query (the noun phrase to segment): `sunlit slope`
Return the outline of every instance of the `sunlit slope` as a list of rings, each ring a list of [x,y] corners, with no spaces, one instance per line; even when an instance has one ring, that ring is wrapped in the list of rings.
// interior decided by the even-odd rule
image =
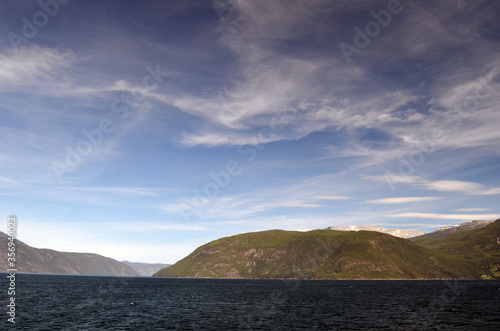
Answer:
[[[242,234],[216,240],[200,247],[188,256],[170,267],[161,270],[154,276],[173,277],[257,278],[319,278],[342,279],[385,279],[398,278],[405,279],[428,278],[475,278],[479,276],[474,262],[436,252],[407,240],[376,232],[368,231],[350,232],[327,230],[318,230],[307,232],[297,232],[277,230]]]

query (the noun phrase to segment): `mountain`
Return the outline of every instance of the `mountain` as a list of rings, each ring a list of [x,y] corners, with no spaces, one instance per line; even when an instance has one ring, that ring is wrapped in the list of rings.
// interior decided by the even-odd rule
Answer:
[[[160,277],[199,277],[222,278],[312,278],[347,279],[401,279],[476,278],[480,276],[477,263],[471,260],[452,256],[426,248],[408,240],[377,232],[367,231],[352,232],[328,230],[317,230],[306,232],[272,230],[261,232],[247,233],[220,239],[201,246],[185,258],[171,266],[161,270],[154,275]]]
[[[432,232],[417,236],[411,238],[411,240],[424,239],[431,239],[442,238],[456,233],[460,233],[469,231],[478,228],[480,228],[492,223],[494,221],[475,220],[477,221],[473,221],[462,223],[457,225],[440,228]]]
[[[160,270],[167,267],[171,265],[172,264],[164,264],[158,263],[154,264],[146,263],[134,262],[124,261],[120,261],[123,263],[131,267],[132,268],[142,276],[151,276]]]
[[[34,273],[68,274],[81,275],[131,276],[140,276],[137,272],[129,266],[110,258],[95,254],[89,253],[75,253],[61,252],[49,249],[40,249],[32,247],[15,238],[15,265],[17,272]],[[0,255],[0,271],[5,272],[8,268],[7,253]],[[0,247],[7,247],[8,243],[8,236],[4,233],[0,231]]]
[[[424,234],[424,232],[416,230],[409,230],[391,229],[375,226],[349,225],[351,226],[328,227],[327,230],[348,231],[372,231],[390,234],[390,235],[401,238],[405,238],[405,239],[417,236],[420,236]]]
[[[441,252],[446,254],[464,258],[470,261],[474,261],[479,262],[482,273],[484,278],[500,278],[500,219],[483,226],[466,232],[457,233],[441,238],[423,238],[415,240],[416,243],[433,250]]]

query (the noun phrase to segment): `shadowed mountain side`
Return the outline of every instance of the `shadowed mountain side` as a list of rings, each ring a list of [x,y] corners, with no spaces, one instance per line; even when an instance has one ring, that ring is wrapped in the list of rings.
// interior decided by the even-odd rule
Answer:
[[[127,265],[113,259],[96,254],[88,253],[75,253],[61,252],[49,249],[40,249],[32,247],[16,239],[15,242],[15,266],[17,272],[34,273],[68,274],[81,275],[125,276],[140,276],[137,272]],[[9,268],[7,259],[8,257],[6,253],[1,255],[0,260],[0,271],[5,272]],[[7,247],[8,241],[6,234],[0,232],[0,247]]]
[[[450,235],[444,238],[432,239],[418,239],[414,241],[423,246],[433,250],[463,258],[480,263],[482,272],[485,278],[500,278],[500,219],[499,219],[483,227],[461,233]]]
[[[318,230],[307,232],[273,230],[269,231],[241,234],[216,240],[198,248],[188,256],[173,265],[158,272],[153,276],[174,277],[253,278],[317,278],[340,279],[386,279],[475,278],[479,277],[477,265],[472,261],[446,255],[418,245],[408,240],[381,233],[368,231],[349,232],[330,230]]]

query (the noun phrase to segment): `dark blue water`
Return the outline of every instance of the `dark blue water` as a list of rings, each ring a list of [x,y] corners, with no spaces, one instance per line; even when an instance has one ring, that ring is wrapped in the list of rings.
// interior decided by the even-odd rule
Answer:
[[[5,304],[0,328],[7,330],[87,330],[98,329],[121,330],[367,330],[498,330],[500,326],[500,281],[380,281],[244,280],[137,278],[125,278],[16,274],[16,325],[8,324]],[[3,303],[7,303],[6,298],[8,285],[4,274],[2,274],[1,288]]]

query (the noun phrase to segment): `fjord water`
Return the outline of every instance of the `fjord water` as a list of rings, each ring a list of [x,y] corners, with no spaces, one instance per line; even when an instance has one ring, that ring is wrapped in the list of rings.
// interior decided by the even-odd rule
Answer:
[[[87,330],[98,329],[121,330],[362,330],[369,329],[392,330],[494,330],[500,328],[500,281],[450,281],[438,280],[427,281],[315,280],[252,280],[139,278],[17,274],[16,279],[16,325],[9,324],[5,313],[0,329],[41,330]],[[6,277],[2,274],[1,287],[8,289]]]

